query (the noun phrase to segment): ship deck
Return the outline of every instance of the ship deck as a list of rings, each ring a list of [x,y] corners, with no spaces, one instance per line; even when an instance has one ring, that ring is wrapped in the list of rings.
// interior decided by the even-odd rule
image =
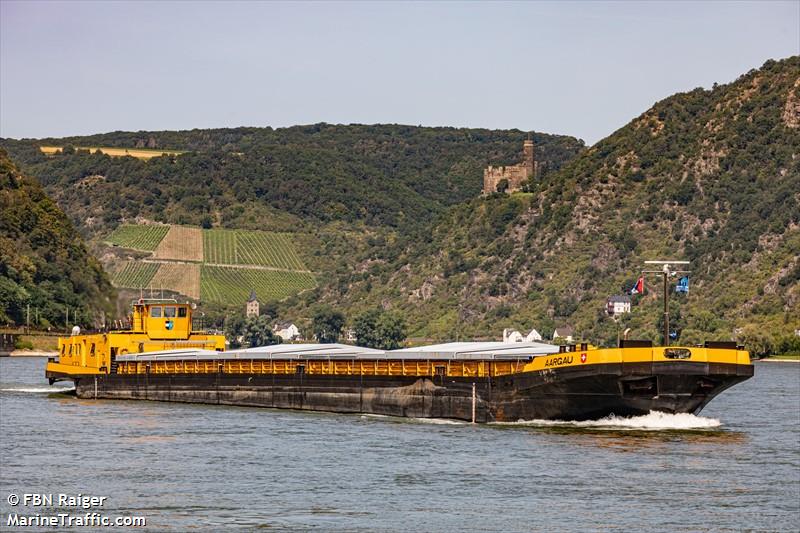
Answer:
[[[423,361],[427,360],[448,361],[512,361],[529,360],[535,357],[549,355],[560,352],[559,346],[536,342],[514,343],[492,342],[456,342],[395,350],[380,350],[343,344],[282,344],[220,352],[200,349],[182,349],[157,351],[119,356],[115,359],[119,362],[131,362],[193,360],[199,361],[210,360],[220,361],[241,359],[246,360],[398,360]]]

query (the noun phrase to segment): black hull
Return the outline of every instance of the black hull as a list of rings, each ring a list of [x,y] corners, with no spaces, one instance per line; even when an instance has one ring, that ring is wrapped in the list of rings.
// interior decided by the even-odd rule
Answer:
[[[82,398],[129,399],[279,408],[347,413],[365,413],[403,417],[440,418],[471,420],[473,411],[473,383],[475,387],[474,411],[476,422],[508,421],[539,419],[577,420],[598,419],[612,414],[622,416],[642,415],[654,411],[673,413],[698,413],[708,402],[725,389],[752,376],[753,366],[721,363],[660,362],[586,365],[522,373],[490,378],[344,376],[293,374],[122,374],[68,377],[76,382],[76,394]],[[50,378],[63,379],[68,376],[49,375]]]

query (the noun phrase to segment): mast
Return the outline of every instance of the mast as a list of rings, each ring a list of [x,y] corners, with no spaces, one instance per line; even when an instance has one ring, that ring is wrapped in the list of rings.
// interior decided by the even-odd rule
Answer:
[[[688,265],[690,261],[668,260],[650,260],[643,263],[650,265],[661,265],[661,270],[643,270],[642,274],[652,273],[662,275],[663,279],[663,346],[669,346],[670,339],[669,332],[669,292],[668,277],[691,272],[687,270],[672,270],[672,265]]]

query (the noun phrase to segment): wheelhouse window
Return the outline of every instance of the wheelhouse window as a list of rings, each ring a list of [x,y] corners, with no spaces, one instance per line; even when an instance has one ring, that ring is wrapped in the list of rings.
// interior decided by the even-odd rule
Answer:
[[[164,309],[164,317],[167,318],[174,318],[176,315],[176,307],[172,306],[166,306]]]
[[[185,318],[187,315],[187,311],[186,307],[179,307],[178,310],[178,317],[181,318]]]
[[[162,307],[160,306],[152,306],[150,310],[150,316],[154,318],[158,318],[162,317]]]

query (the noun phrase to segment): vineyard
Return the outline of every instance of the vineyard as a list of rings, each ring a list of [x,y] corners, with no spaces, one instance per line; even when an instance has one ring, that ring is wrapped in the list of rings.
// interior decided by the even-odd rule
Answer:
[[[196,264],[162,263],[153,277],[151,281],[152,287],[156,289],[162,288],[175,291],[190,298],[196,299],[200,299],[200,266]]]
[[[316,282],[313,274],[302,272],[287,272],[255,269],[207,266],[203,266],[201,276],[201,296],[203,300],[220,303],[242,303],[246,301],[251,290],[255,290],[258,299],[262,301],[279,300],[306,289],[313,288]]]
[[[166,225],[132,225],[124,224],[116,228],[106,240],[110,243],[114,245],[138,250],[151,251],[155,250],[170,230],[170,226]]]
[[[112,281],[115,286],[123,288],[144,288],[148,287],[159,268],[159,264],[128,261],[122,268],[113,274]]]
[[[219,264],[231,264],[258,265],[290,270],[306,270],[305,266],[295,251],[290,235],[281,233],[257,231],[251,231],[215,229],[204,231],[204,257],[206,263]]]
[[[154,258],[202,262],[203,260],[203,231],[199,228],[181,226],[173,225],[155,250]]]
[[[204,230],[200,228],[174,225],[121,225],[106,239],[109,243],[127,248],[154,252],[151,258],[144,261],[127,261],[113,276],[113,285],[123,288],[150,288],[174,291],[193,299],[233,305],[244,303],[253,289],[261,301],[280,300],[316,285],[315,277],[306,268],[296,251],[290,234],[272,232],[217,229]]]

